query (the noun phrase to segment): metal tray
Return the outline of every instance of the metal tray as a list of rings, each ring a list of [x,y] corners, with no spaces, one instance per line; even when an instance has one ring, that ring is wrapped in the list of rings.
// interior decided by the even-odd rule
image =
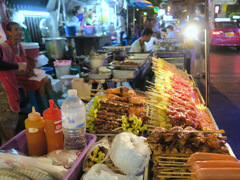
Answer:
[[[194,98],[198,101],[194,103],[198,104],[196,105],[204,105],[205,107],[206,104],[198,88],[196,87],[192,87],[192,88],[195,93],[196,98]]]
[[[108,64],[115,68],[128,69],[136,69],[141,66],[143,62],[141,64],[137,65],[124,65],[118,64],[120,65],[114,64],[113,65],[113,61],[112,63]]]
[[[93,74],[89,73],[88,76],[89,79],[101,80],[104,79],[110,79],[111,77],[111,73],[101,74]]]
[[[113,78],[120,79],[133,79],[137,76],[138,72],[139,71],[133,70],[113,70]]]
[[[194,79],[191,74],[188,74],[189,78],[192,83],[192,87],[196,87],[197,86],[194,80]]]

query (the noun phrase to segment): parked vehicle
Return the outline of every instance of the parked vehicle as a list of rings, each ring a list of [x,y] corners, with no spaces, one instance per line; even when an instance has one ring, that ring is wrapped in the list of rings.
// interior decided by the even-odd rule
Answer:
[[[239,50],[240,46],[240,24],[239,22],[231,21],[222,21],[220,22],[214,22],[214,28],[212,32],[212,39],[211,43],[212,47],[217,46],[233,46],[238,48]]]

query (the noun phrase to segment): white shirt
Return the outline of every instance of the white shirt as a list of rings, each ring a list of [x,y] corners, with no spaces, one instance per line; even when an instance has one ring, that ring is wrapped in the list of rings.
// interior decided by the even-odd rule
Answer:
[[[140,38],[136,40],[135,40],[131,46],[131,48],[129,52],[142,52],[140,40]],[[144,42],[143,49],[143,51],[146,52],[146,47]]]

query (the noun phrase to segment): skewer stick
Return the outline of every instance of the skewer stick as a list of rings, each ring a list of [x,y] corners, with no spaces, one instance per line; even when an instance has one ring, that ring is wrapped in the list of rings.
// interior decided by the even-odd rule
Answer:
[[[190,175],[189,177],[185,176],[169,176],[157,175],[157,177],[162,178],[171,178],[184,179],[191,179]]]
[[[181,160],[187,160],[190,158],[182,157],[178,157],[164,156],[156,156],[156,158],[166,159],[170,159]],[[186,154],[185,155],[186,157]]]
[[[219,130],[195,130],[193,131],[189,130],[177,131],[173,131],[169,132],[170,133],[221,133],[222,134],[226,132],[222,129]],[[157,132],[160,133],[168,133],[168,132]]]
[[[159,172],[162,174],[170,174],[183,175],[194,175],[195,173],[179,172]]]
[[[119,127],[113,130],[111,131],[116,131],[120,129],[122,129],[122,127]]]
[[[92,91],[105,92],[105,90],[95,89],[91,89],[91,91]]]

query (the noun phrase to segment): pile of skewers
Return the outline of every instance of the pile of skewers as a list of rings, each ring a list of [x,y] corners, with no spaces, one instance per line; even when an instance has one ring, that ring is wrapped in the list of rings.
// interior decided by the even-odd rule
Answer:
[[[149,99],[148,104],[149,104],[148,109],[150,119],[148,128],[150,132],[156,127],[163,127],[169,129],[175,126],[180,126],[184,127],[191,126],[199,130],[204,129],[215,129],[214,124],[210,120],[204,109],[203,105],[199,104],[199,101],[192,87],[192,83],[188,77],[186,72],[179,70],[173,65],[166,62],[160,59],[153,58],[153,70],[155,74],[155,84],[152,83],[149,87],[148,92]]]
[[[102,134],[108,133],[113,134],[119,133],[124,131],[133,132],[134,134],[138,134],[146,130],[147,130],[147,122],[148,118],[146,116],[145,99],[137,97],[135,92],[131,89],[126,87],[122,87],[118,88],[105,90],[103,95],[97,95],[94,97],[93,104],[89,109],[89,113],[87,119],[87,127],[90,133],[95,133]]]
[[[225,143],[226,137],[221,135],[225,130],[203,130],[199,131],[191,127],[186,127],[185,129],[176,126],[169,130],[161,127],[156,128],[150,135],[147,140],[148,143],[153,152],[152,163],[153,161],[153,171],[155,179],[166,179],[170,178],[183,179],[189,179],[191,174],[190,166],[186,162],[193,153],[200,152],[207,152],[223,154],[228,154],[229,152]]]

